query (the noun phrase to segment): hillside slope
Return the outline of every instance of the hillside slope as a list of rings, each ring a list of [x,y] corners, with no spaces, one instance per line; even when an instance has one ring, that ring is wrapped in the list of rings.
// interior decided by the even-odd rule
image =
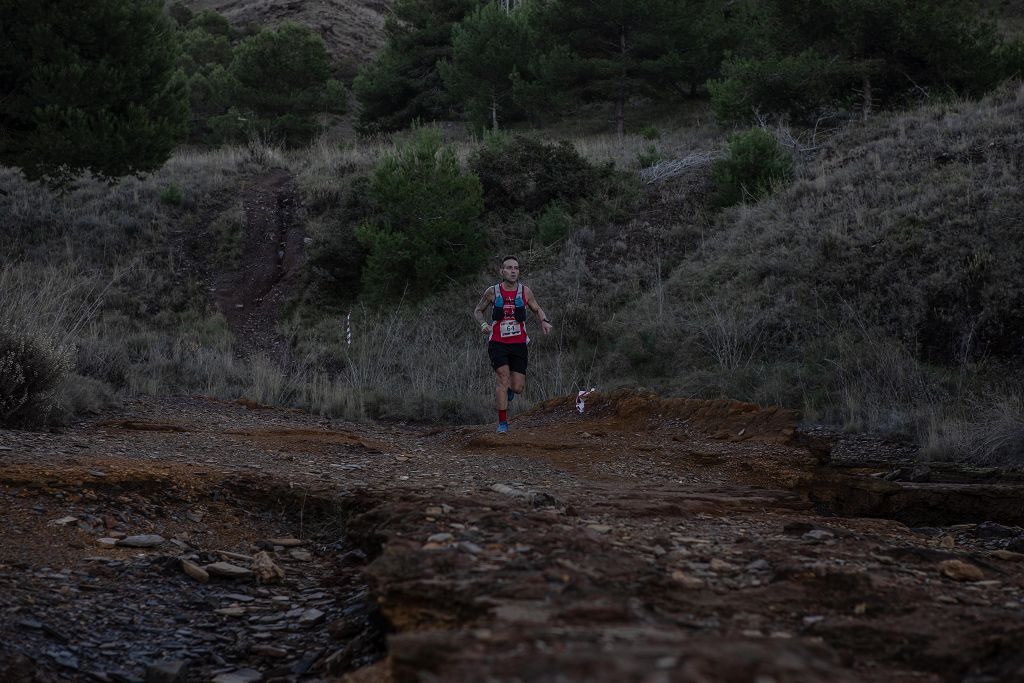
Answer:
[[[384,44],[383,25],[391,4],[390,0],[318,0],[314,2],[303,0],[183,0],[183,4],[194,10],[210,9],[223,14],[236,26],[248,24],[265,25],[275,25],[287,21],[293,21],[314,30],[322,36],[333,59],[347,57],[361,63],[369,60]]]
[[[884,114],[865,125],[855,124],[827,142],[804,163],[798,179],[764,201],[727,210],[676,270],[615,323],[624,355],[632,348],[645,348],[674,390],[700,395],[719,393],[746,400],[818,407],[818,416],[856,426],[916,430],[930,421],[949,422],[929,412],[941,403],[953,407],[973,404],[972,392],[1000,391],[989,379],[1007,376],[1001,364],[1014,367],[1024,323],[1019,303],[1024,284],[1020,274],[1024,257],[1018,236],[1024,204],[1020,190],[1023,143],[1019,123],[1024,107],[1024,90],[1017,82],[978,102],[939,102],[907,111]],[[664,301],[680,302],[662,311]]]

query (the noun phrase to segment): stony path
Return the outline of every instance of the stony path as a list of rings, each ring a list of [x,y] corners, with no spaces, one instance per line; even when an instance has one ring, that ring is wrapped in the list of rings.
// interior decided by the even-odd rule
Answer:
[[[1024,681],[1023,531],[1008,517],[950,523],[951,510],[939,511],[944,525],[909,526],[892,519],[833,516],[816,488],[835,474],[822,464],[821,446],[800,441],[793,415],[724,402],[698,405],[624,394],[594,401],[584,416],[557,401],[514,419],[511,439],[481,427],[445,428],[347,424],[298,413],[195,399],[147,399],[58,435],[0,431],[0,504],[7,524],[0,541],[0,680],[171,680],[185,666],[181,680],[537,681],[972,681]],[[260,552],[284,572],[284,580],[213,577],[201,584],[183,571],[183,558],[199,568],[224,561],[249,570]],[[159,535],[163,542],[151,548],[102,547],[112,535]],[[860,479],[881,482],[891,463],[874,472],[861,464]]]

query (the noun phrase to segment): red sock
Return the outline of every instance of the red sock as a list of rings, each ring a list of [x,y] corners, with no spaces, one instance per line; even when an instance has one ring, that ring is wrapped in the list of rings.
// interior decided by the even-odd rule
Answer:
[[[499,421],[502,422],[506,422],[507,420],[507,411],[505,410],[500,410],[498,411],[499,417]]]

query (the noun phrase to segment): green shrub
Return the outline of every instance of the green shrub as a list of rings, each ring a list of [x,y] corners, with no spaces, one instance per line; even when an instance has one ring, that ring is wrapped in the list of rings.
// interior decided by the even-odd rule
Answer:
[[[996,53],[1001,65],[1000,72],[1008,79],[1021,79],[1024,75],[1024,38],[1018,38],[1015,40],[1005,42],[997,48]]]
[[[36,335],[0,330],[0,425],[44,425],[57,410],[56,390],[71,370],[71,359],[65,351],[56,347],[49,339]]]
[[[200,68],[209,65],[218,65],[226,67],[231,63],[233,47],[231,41],[227,36],[210,33],[200,28],[194,28],[181,32],[180,38],[182,49],[179,63],[186,71],[190,75]]]
[[[654,165],[661,161],[661,156],[654,143],[649,143],[642,151],[637,154],[636,165],[640,168],[646,168]]]
[[[193,11],[179,0],[170,5],[167,10],[169,17],[182,27],[187,26],[189,22],[193,19],[194,15]]]
[[[184,197],[183,191],[179,185],[172,181],[166,185],[160,193],[160,201],[167,205],[179,206],[183,203]]]
[[[488,211],[503,214],[522,209],[536,216],[552,201],[561,201],[574,210],[581,200],[593,192],[600,179],[610,174],[610,167],[594,167],[566,141],[551,144],[521,136],[509,138],[497,136],[489,139],[470,159],[470,167],[479,178],[483,189],[484,203]]]
[[[763,59],[738,59],[725,62],[721,79],[709,81],[708,86],[716,119],[722,126],[743,125],[753,123],[757,114],[787,118],[797,124],[812,124],[816,118],[847,103],[852,95],[852,89],[860,82],[853,65],[840,59],[829,58],[808,50],[798,55]]]
[[[373,206],[370,196],[371,178],[359,174],[349,182],[339,209],[331,212],[320,238],[314,240],[308,253],[308,262],[319,296],[324,295],[335,302],[352,302],[359,290],[363,267],[367,256],[365,248],[355,239],[357,227],[373,215]]]
[[[718,203],[722,206],[729,206],[749,200],[758,200],[769,195],[777,185],[789,179],[792,174],[792,159],[770,133],[757,127],[735,135],[730,138],[727,158],[717,160],[713,167],[713,177],[718,187]]]
[[[462,172],[454,151],[444,145],[440,133],[433,129],[420,129],[407,144],[382,161],[375,173],[370,188],[370,197],[376,210],[374,215],[356,230],[357,240],[369,251],[363,274],[364,293],[371,299],[382,300],[404,294],[414,300],[430,293],[432,284],[440,279],[457,280],[477,272],[485,256],[486,236],[480,222],[483,206],[482,189],[476,176]]]
[[[221,36],[227,38],[231,38],[235,37],[237,32],[231,27],[230,23],[226,17],[213,10],[204,9],[190,19],[187,24],[189,29],[200,30],[209,35],[214,36]]]
[[[543,244],[548,245],[563,239],[571,233],[573,228],[573,222],[571,216],[560,203],[553,203],[547,207],[537,220],[537,237]]]
[[[658,128],[652,124],[646,124],[640,131],[640,136],[646,140],[653,142],[661,138],[661,134]]]

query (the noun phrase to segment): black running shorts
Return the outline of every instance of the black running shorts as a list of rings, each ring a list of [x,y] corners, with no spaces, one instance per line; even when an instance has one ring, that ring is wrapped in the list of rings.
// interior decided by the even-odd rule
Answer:
[[[492,368],[496,370],[501,367],[507,365],[511,371],[526,375],[528,363],[528,349],[526,343],[508,344],[489,340],[488,347],[488,353],[492,364]]]

